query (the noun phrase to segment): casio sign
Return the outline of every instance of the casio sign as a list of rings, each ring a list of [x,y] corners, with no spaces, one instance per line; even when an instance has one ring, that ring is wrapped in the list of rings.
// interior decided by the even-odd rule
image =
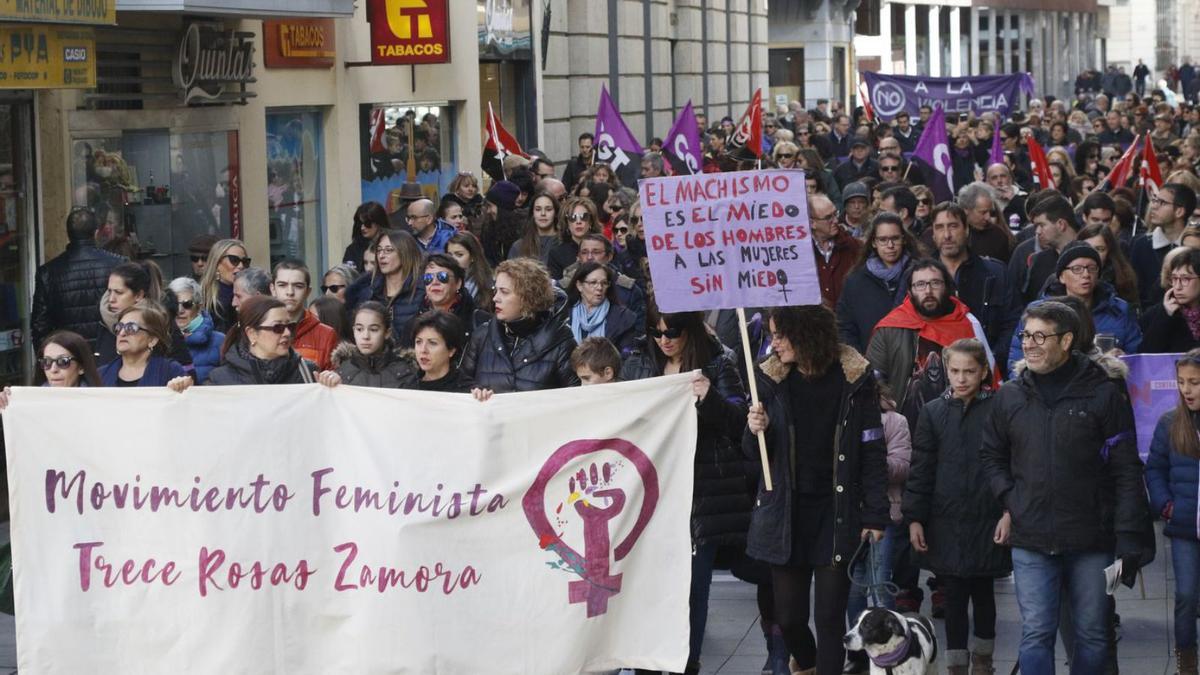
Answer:
[[[65,62],[88,62],[88,47],[64,47],[63,54],[63,58]]]

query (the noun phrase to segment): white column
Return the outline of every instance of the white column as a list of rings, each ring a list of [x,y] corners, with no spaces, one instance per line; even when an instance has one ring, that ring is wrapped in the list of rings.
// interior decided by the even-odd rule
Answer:
[[[919,74],[917,71],[917,9],[916,5],[907,5],[905,8],[905,73],[908,75],[915,75]]]
[[[1012,45],[1010,23],[1011,14],[1007,11],[1002,11],[999,16],[998,36],[1002,43],[1002,47],[1001,51],[1003,62],[999,72],[1004,73],[1010,73],[1012,70]]]
[[[1060,13],[1052,10],[1047,16],[1050,27],[1050,47],[1049,54],[1053,57],[1048,60],[1050,64],[1050,70],[1047,74],[1046,93],[1057,96],[1061,87],[1061,76],[1060,72],[1063,68],[1063,63],[1065,59],[1060,56],[1064,53],[1063,44],[1060,34],[1061,23],[1060,18]]]
[[[929,42],[928,46],[929,52],[929,74],[934,77],[940,77],[942,73],[940,46],[940,14],[941,8],[935,5],[928,6]]]
[[[970,70],[969,75],[977,75],[981,74],[979,47],[980,39],[980,32],[979,28],[980,12],[973,8],[967,8],[970,15],[970,25],[969,66]]]
[[[892,44],[892,3],[884,0],[880,4],[880,41],[883,46],[883,55],[881,65],[881,72],[885,74],[894,74]]]
[[[1032,38],[1032,62],[1029,66],[1034,78],[1035,90],[1034,96],[1041,98],[1042,94],[1042,89],[1045,85],[1045,60],[1042,55],[1043,49],[1043,27],[1042,12],[1034,11],[1029,14],[1027,25],[1031,25],[1030,31]]]
[[[988,65],[989,73],[994,74],[999,74],[1002,72],[999,67],[1000,58],[999,31],[999,12],[994,8],[989,11],[989,54]]]
[[[950,9],[949,15],[950,29],[950,77],[958,77],[962,75],[961,40],[961,29],[960,25],[961,17],[960,8],[955,6]]]
[[[1028,71],[1027,55],[1025,47],[1025,42],[1027,33],[1026,14],[1023,10],[1016,13],[1017,23],[1016,36],[1017,40],[1018,72],[1023,73]]]
[[[1082,28],[1082,14],[1077,12],[1070,13],[1070,25],[1071,29],[1068,33],[1068,37],[1070,48],[1072,66],[1067,75],[1073,80],[1082,70],[1082,45],[1083,41]]]

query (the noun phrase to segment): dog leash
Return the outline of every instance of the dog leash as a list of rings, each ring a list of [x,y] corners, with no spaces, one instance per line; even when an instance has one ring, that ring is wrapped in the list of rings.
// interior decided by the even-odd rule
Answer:
[[[899,592],[899,587],[890,581],[879,582],[876,572],[879,553],[876,542],[870,537],[861,542],[853,555],[847,568],[847,575],[852,587],[863,588],[868,599],[873,601],[875,607],[882,607],[881,594],[885,593],[894,598]],[[860,584],[854,580],[854,564],[863,553],[865,547],[867,549],[865,561],[867,568],[868,584]]]

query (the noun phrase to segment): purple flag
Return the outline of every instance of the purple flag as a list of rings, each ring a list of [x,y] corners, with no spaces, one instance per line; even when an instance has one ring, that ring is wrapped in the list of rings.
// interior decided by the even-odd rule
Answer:
[[[1159,418],[1166,412],[1176,407],[1179,397],[1177,386],[1175,362],[1183,354],[1139,354],[1122,356],[1121,359],[1129,368],[1126,384],[1134,413],[1138,452],[1143,462],[1147,459],[1154,431]]]
[[[636,189],[641,168],[640,163],[644,150],[624,122],[606,87],[602,85],[602,90],[595,128],[595,145],[596,161],[608,164],[624,185]]]
[[[954,196],[953,168],[946,131],[944,110],[940,107],[934,109],[916,146],[912,158],[918,165],[924,174],[926,186],[931,189],[936,203],[953,200]]]
[[[996,116],[994,122],[994,128],[993,139],[988,162],[988,167],[997,164],[1004,164],[1004,152],[1000,132],[1003,120],[1000,116]]]
[[[702,152],[699,129],[693,110],[690,99],[665,138],[663,149],[664,154],[671,164],[674,175],[683,175],[700,173],[702,165]]]
[[[985,112],[996,111],[1005,114],[1018,103],[1021,93],[1032,95],[1034,88],[1033,77],[1027,73],[948,78],[917,76],[887,75],[864,71],[862,75],[869,89],[871,103],[878,118],[887,122],[903,111],[916,118],[922,105],[945,109],[952,113]]]

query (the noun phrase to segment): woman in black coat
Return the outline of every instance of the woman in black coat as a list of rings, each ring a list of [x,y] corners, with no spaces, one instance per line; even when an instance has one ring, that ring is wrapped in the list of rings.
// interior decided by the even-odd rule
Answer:
[[[1166,264],[1170,285],[1164,295],[1162,302],[1153,306],[1142,316],[1141,323],[1143,338],[1139,351],[1143,353],[1184,353],[1200,346],[1200,276],[1200,250],[1189,249],[1176,255]]]
[[[913,441],[913,458],[901,509],[909,523],[911,545],[920,555],[921,566],[935,573],[945,597],[947,642],[946,663],[951,674],[968,672],[968,602],[974,607],[974,634],[976,639],[971,665],[986,672],[991,668],[996,618],[994,579],[1012,572],[1011,552],[1006,546],[1011,524],[1010,517],[988,487],[979,457],[984,424],[993,409],[992,392],[983,388],[990,370],[984,345],[976,339],[962,339],[944,349],[944,358],[950,387],[944,395],[927,403],[920,413]]]
[[[696,450],[691,524],[693,549],[690,601],[690,647],[686,673],[699,672],[699,659],[707,619],[709,591],[718,549],[722,546],[744,546],[750,508],[750,497],[747,493],[743,460],[737,447],[744,425],[746,405],[742,383],[732,356],[707,329],[701,313],[661,314],[653,302],[648,305],[647,326],[650,339],[642,350],[634,352],[622,367],[622,381],[701,370],[692,385],[697,398],[698,430]]]
[[[876,324],[904,300],[908,290],[902,281],[911,262],[923,256],[919,241],[905,228],[900,217],[889,212],[882,212],[873,219],[867,229],[859,261],[847,276],[836,310],[839,338],[841,342],[861,353],[865,352]]]
[[[362,204],[356,209],[353,221],[352,240],[344,252],[342,262],[351,266],[360,274],[366,271],[364,263],[364,256],[374,239],[383,231],[390,227],[386,211],[380,203],[371,201]]]
[[[555,297],[554,289],[545,268],[540,262],[527,258],[503,261],[496,269],[494,307],[496,316],[472,333],[460,366],[463,376],[469,378],[478,390],[498,393],[552,389],[579,385],[579,380],[570,364],[570,355],[576,345],[570,329],[554,318],[551,312]]]
[[[568,299],[565,317],[577,343],[591,336],[604,337],[614,344],[623,356],[628,355],[644,333],[635,314],[620,303],[616,291],[616,270],[606,265],[594,262],[585,262],[578,265],[569,282],[564,284]]]
[[[298,384],[317,382],[314,364],[301,358],[291,347],[296,328],[282,302],[270,296],[254,296],[241,302],[238,312],[238,322],[231,327],[223,347],[222,364],[210,372],[206,385]]]
[[[841,673],[845,656],[842,639],[850,586],[847,571],[865,539],[880,541],[889,522],[888,473],[878,393],[868,361],[854,349],[838,343],[835,317],[823,306],[773,307],[769,321],[773,353],[758,365],[761,404],[751,407],[741,447],[748,457],[759,457],[758,432],[765,432],[773,490],[759,489],[748,535],[747,554],[770,565],[776,616],[789,651],[801,671],[825,674]],[[817,638],[810,632],[810,587],[816,587],[812,616]]]

